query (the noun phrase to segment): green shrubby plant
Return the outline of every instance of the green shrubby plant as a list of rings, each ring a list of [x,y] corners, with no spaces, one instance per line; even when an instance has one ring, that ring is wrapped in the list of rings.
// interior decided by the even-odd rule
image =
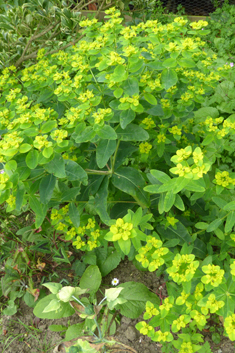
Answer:
[[[82,252],[84,263],[96,267],[102,276],[114,269],[125,255],[141,269],[166,274],[168,296],[160,306],[148,299],[146,321],[152,311],[154,317],[151,322],[137,325],[141,332],[160,342],[168,341],[181,352],[197,351],[202,338],[196,331],[204,328],[210,315],[216,313],[224,318],[225,333],[233,341],[234,301],[233,274],[230,269],[233,264],[234,249],[233,228],[235,223],[233,193],[234,186],[233,163],[234,123],[233,111],[234,69],[229,63],[221,65],[215,54],[208,54],[203,50],[205,44],[198,36],[207,34],[205,21],[193,23],[187,28],[185,18],[175,18],[173,23],[163,25],[154,20],[123,28],[119,12],[112,8],[106,12],[108,21],[104,24],[88,19],[80,22],[84,36],[76,45],[48,56],[44,50],[38,50],[38,63],[17,72],[14,65],[4,69],[1,76],[0,121],[1,125],[0,158],[2,172],[0,176],[1,203],[5,203],[7,212],[17,215],[29,210],[35,214],[35,224],[32,229],[41,229],[45,239],[48,231],[53,232],[53,240],[72,244],[74,254]],[[54,293],[43,305],[43,309],[53,300],[53,314],[63,306]],[[181,329],[185,331],[174,341],[172,335]],[[83,285],[79,288],[88,289],[90,284]],[[33,239],[37,247],[41,240]],[[161,327],[155,333],[154,327]]]
[[[208,18],[208,28],[210,29],[210,33],[205,37],[208,47],[218,54],[222,58],[229,61],[234,61],[234,39],[233,35],[235,26],[235,5],[229,5],[226,1],[222,7],[218,7],[214,12],[210,14],[210,18]]]
[[[81,28],[78,24],[83,16],[81,11],[87,10],[87,5],[92,4],[92,1],[86,1],[78,2],[71,0],[64,1],[56,0],[45,1],[43,0],[31,0],[23,1],[19,0],[13,1],[3,0],[0,4],[0,69],[13,64],[17,67],[27,65],[34,63],[37,56],[37,50],[44,48],[47,50],[47,54],[57,52],[75,44],[80,38],[80,33]],[[98,17],[100,12],[110,6],[123,6],[122,1],[116,0],[108,3],[104,0],[97,0],[98,10],[94,11],[94,15]]]

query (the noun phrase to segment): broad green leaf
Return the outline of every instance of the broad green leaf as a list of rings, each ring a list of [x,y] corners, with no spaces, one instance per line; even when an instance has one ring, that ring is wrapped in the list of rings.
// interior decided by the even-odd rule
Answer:
[[[100,169],[104,168],[104,167],[107,163],[109,159],[115,151],[116,147],[116,141],[112,140],[101,140],[98,144],[98,145],[96,149],[96,158],[97,164]]]
[[[117,267],[121,260],[121,256],[120,252],[114,251],[103,261],[98,263],[100,271],[102,275],[102,277],[104,277],[113,270]]]
[[[153,95],[149,93],[145,93],[144,96],[145,100],[152,105],[156,105],[158,104],[157,100]]]
[[[130,253],[131,245],[131,241],[132,240],[128,239],[126,241],[121,238],[121,239],[118,240],[118,245],[119,243],[120,248],[124,255],[128,255]]]
[[[79,337],[83,335],[83,332],[85,328],[85,322],[81,322],[83,323],[79,323],[72,325],[70,325],[67,330],[65,336],[64,341],[69,341]]]
[[[163,226],[159,226],[158,229],[158,233],[164,238],[161,240],[168,239],[179,239],[180,241],[180,245],[184,245],[186,243],[188,244],[192,242],[192,239],[186,228],[181,222],[177,222],[175,226],[176,228],[176,229],[171,226],[169,226],[166,230]]]
[[[32,146],[26,143],[24,144],[22,144],[19,149],[20,154],[21,153],[25,153],[32,149]]]
[[[109,214],[107,212],[107,200],[109,192],[108,185],[109,187],[109,178],[107,175],[103,180],[99,189],[96,194],[94,201],[94,208],[100,217],[103,223],[108,224],[109,224],[110,220]]]
[[[193,254],[197,257],[202,258],[200,259],[205,259],[205,258],[207,254],[206,244],[200,239],[198,237],[194,242],[194,244],[193,242],[194,247],[192,251]]]
[[[143,188],[145,185],[145,181],[139,171],[133,168],[129,167],[121,167],[113,174],[112,178],[112,182],[114,186],[132,196],[138,203],[141,207],[145,208],[149,206],[149,199],[148,195],[144,190],[143,192]]]
[[[44,133],[42,134],[50,132],[55,128],[57,127],[57,123],[54,119],[53,121],[48,121],[42,125],[41,129],[41,133]]]
[[[127,110],[125,110],[121,112],[120,117],[120,124],[122,129],[125,129],[129,123],[130,124],[135,118],[136,114],[133,110],[129,109]]]
[[[90,265],[85,271],[81,277],[79,287],[82,289],[89,289],[90,292],[97,292],[100,286],[102,277],[100,272],[98,266],[94,265]]]
[[[23,181],[27,179],[31,172],[31,171],[28,167],[24,166],[26,167],[19,167],[17,170],[19,176],[19,180]]]
[[[61,325],[51,325],[47,328],[51,331],[53,332],[57,332],[66,331],[67,330],[67,326]]]
[[[156,294],[152,293],[148,289],[144,284],[135,282],[126,282],[119,285],[121,287],[123,287],[123,289],[119,295],[119,298],[125,299],[126,301],[125,303],[116,305],[116,310],[120,310],[121,314],[131,319],[138,318],[142,313],[145,309],[146,302],[149,301],[155,304],[159,304],[159,299]]]
[[[65,162],[63,158],[59,153],[55,153],[55,155],[53,159],[48,163],[44,165],[45,170],[50,173],[55,175],[56,177],[60,178],[64,178],[66,177],[65,170]]]
[[[188,184],[184,186],[185,189],[190,191],[197,192],[203,192],[205,191],[205,187],[201,185],[200,184],[200,180],[190,180]]]
[[[213,202],[220,208],[223,209],[227,204],[227,202],[223,199],[217,196],[213,197],[212,198]]]
[[[142,128],[138,125],[134,124],[130,124],[123,130],[120,126],[116,131],[118,138],[122,141],[144,141],[149,139],[149,134]]]
[[[17,186],[16,197],[16,210],[19,211],[21,210],[21,205],[22,207],[25,191],[25,186],[23,182],[21,181],[19,181]]]
[[[85,185],[87,185],[87,178],[88,178],[87,174],[83,168],[74,161],[70,160],[67,160],[65,164],[65,169],[66,175],[69,181],[73,181],[78,180]]]
[[[185,207],[182,199],[177,193],[176,196],[174,204],[175,207],[182,211],[185,211]]]
[[[187,58],[182,58],[176,61],[178,62],[180,66],[187,68],[192,68],[196,66],[195,62],[191,59]]]
[[[37,196],[30,195],[29,198],[29,203],[31,208],[34,212],[36,216],[35,225],[36,228],[39,228],[44,220],[46,216],[47,212],[47,208],[46,204],[45,206],[41,204],[40,203],[36,197]]]
[[[232,202],[227,203],[223,208],[225,211],[234,211],[235,209],[235,201],[230,201]]]
[[[119,88],[116,89],[113,93],[116,98],[120,98],[121,97],[123,93],[123,89],[119,87]]]
[[[159,170],[150,170],[150,172],[154,177],[155,178],[160,181],[160,182],[164,184],[165,183],[171,180],[171,178],[165,173]]]
[[[208,225],[208,223],[202,222],[197,222],[195,225],[196,228],[199,229],[203,230],[207,229]]]
[[[194,112],[195,118],[198,118],[205,119],[209,116],[213,118],[214,119],[219,117],[219,113],[218,109],[217,109],[213,107],[205,107],[201,108]]]
[[[171,87],[175,85],[178,81],[178,77],[175,71],[176,70],[170,69],[164,69],[162,72],[161,77],[161,81],[165,89],[167,90]]]
[[[144,188],[143,190],[150,193],[154,194],[158,193],[158,191],[160,187],[160,185],[158,184],[152,184],[154,185],[149,185],[145,187]]]
[[[117,139],[117,135],[115,131],[112,127],[108,125],[104,125],[101,129],[97,131],[97,135],[103,139],[110,140],[115,140]]]
[[[63,202],[67,202],[72,200],[76,198],[76,197],[80,192],[80,187],[71,187],[73,188],[68,188],[68,189],[63,191],[61,195],[60,201],[61,203]]]
[[[164,210],[164,205],[165,195],[167,194],[163,193],[160,195],[160,196],[158,204],[158,210],[159,214],[163,214]]]
[[[170,191],[168,191],[165,196],[164,203],[164,210],[165,212],[169,212],[173,205],[174,205],[175,199],[175,195],[172,190]]]
[[[80,224],[80,215],[76,206],[75,203],[71,202],[69,205],[69,217],[72,222],[74,226],[78,228]]]
[[[62,284],[58,283],[51,282],[47,283],[41,284],[45,287],[49,289],[52,294],[57,294],[62,287]]]
[[[206,232],[209,232],[207,233],[214,231],[216,229],[222,224],[223,220],[221,219],[217,219],[215,220],[209,224],[209,225],[206,230]]]
[[[56,178],[53,174],[49,174],[41,179],[40,185],[39,188],[40,198],[40,202],[43,204],[47,204],[50,200],[52,196],[55,186],[56,182]]]
[[[94,136],[95,138],[96,133],[91,126],[89,126],[85,128],[86,129],[82,131],[81,134],[78,134],[74,135],[75,141],[77,143],[81,143],[90,141]]]
[[[169,59],[164,60],[162,64],[165,68],[171,68],[176,67],[177,63],[177,62],[176,60],[172,58],[167,58]]]
[[[229,233],[232,229],[235,223],[235,211],[231,211],[228,215],[226,220],[225,229],[225,233]]]
[[[44,319],[57,319],[65,317],[68,317],[74,314],[74,310],[69,303],[66,303],[60,302],[61,308],[61,310],[57,311],[53,311],[45,313],[43,311],[49,304],[52,300],[58,300],[56,296],[56,294],[50,294],[39,301],[34,309],[33,314],[37,317]]]
[[[124,93],[130,96],[137,95],[139,94],[139,83],[137,79],[138,78],[133,77],[129,77],[122,85],[122,87],[124,91]]]
[[[39,154],[37,150],[35,149],[31,149],[33,150],[30,150],[26,157],[25,161],[26,161],[27,166],[31,169],[35,169],[38,164]]]
[[[50,158],[53,153],[53,151],[54,151],[52,147],[45,147],[42,152],[43,156],[46,158]]]

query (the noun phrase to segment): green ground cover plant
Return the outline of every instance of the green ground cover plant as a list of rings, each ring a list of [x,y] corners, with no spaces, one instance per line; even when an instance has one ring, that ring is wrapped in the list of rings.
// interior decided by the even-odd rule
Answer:
[[[235,27],[235,5],[229,5],[228,2],[225,2],[222,7],[217,8],[214,13],[210,14],[210,18],[208,18],[208,29],[210,30],[210,34],[205,37],[209,48],[215,52],[221,57],[225,59],[230,61],[234,61],[235,54],[234,47],[235,41],[233,36]]]
[[[59,260],[70,263],[79,255],[78,268],[82,266],[80,288],[92,291],[85,274],[91,268],[95,270],[99,279],[93,294],[97,292],[101,277],[113,270],[126,255],[140,270],[165,274],[168,297],[160,302],[139,297],[146,305],[144,321],[136,325],[140,332],[163,344],[173,346],[179,353],[208,351],[208,343],[203,344],[203,336],[199,333],[214,316],[220,317],[224,325],[224,335],[235,341],[234,231],[235,217],[234,186],[235,182],[234,164],[235,96],[233,65],[204,50],[205,42],[200,39],[208,34],[206,20],[187,25],[187,20],[177,16],[172,23],[163,25],[155,21],[141,22],[134,26],[123,26],[119,11],[112,8],[106,11],[108,21],[103,24],[94,19],[81,21],[84,38],[64,51],[47,55],[45,48],[38,51],[36,64],[18,71],[13,65],[3,69],[1,74],[0,125],[0,203],[5,205],[6,212],[18,217],[28,211],[35,215],[35,223],[18,232],[34,251],[53,250]],[[64,303],[57,291],[63,290],[57,283],[58,290],[50,297],[41,298],[35,309],[35,315],[64,315]],[[83,302],[85,309],[97,304],[95,297]],[[117,286],[118,299],[123,296],[125,283]],[[8,295],[12,306],[17,295],[6,293],[2,284],[3,294]],[[136,317],[133,306],[129,311],[127,317]],[[34,307],[35,296],[27,290]],[[123,312],[120,302],[116,308]],[[69,287],[74,294],[77,288]],[[132,298],[124,298],[129,304]],[[172,335],[180,331],[176,339]],[[42,305],[46,299],[48,306]],[[19,283],[19,278],[12,283]]]

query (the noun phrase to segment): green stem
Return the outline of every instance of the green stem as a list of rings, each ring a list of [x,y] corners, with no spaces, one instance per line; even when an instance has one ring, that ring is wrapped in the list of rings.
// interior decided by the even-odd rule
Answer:
[[[113,175],[114,171],[114,168],[117,155],[118,149],[120,144],[120,140],[118,140],[118,141],[114,155],[112,159],[111,160],[111,172]]]
[[[99,325],[95,317],[94,319],[93,319],[97,327],[99,335],[99,338],[102,339],[103,338],[102,335]]]
[[[86,174],[95,175],[107,175],[111,174],[111,171],[102,171],[94,170],[86,169],[84,170],[88,173]]]
[[[102,304],[107,298],[105,296],[100,302],[98,305],[98,306]]]
[[[85,308],[85,306],[79,299],[72,295],[72,298]]]
[[[45,174],[47,172],[44,172],[32,178],[24,180],[26,181],[24,182],[32,181],[30,180],[35,180]]]

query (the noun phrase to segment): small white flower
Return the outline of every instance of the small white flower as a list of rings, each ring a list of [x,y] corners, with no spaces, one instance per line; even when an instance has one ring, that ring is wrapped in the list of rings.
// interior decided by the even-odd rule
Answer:
[[[230,65],[230,67],[233,67],[234,65],[235,64],[231,62]]]
[[[115,286],[119,284],[119,280],[116,278],[114,278],[111,283],[113,283],[111,284]]]
[[[3,169],[2,171],[1,169],[0,174],[4,174],[5,173]]]

